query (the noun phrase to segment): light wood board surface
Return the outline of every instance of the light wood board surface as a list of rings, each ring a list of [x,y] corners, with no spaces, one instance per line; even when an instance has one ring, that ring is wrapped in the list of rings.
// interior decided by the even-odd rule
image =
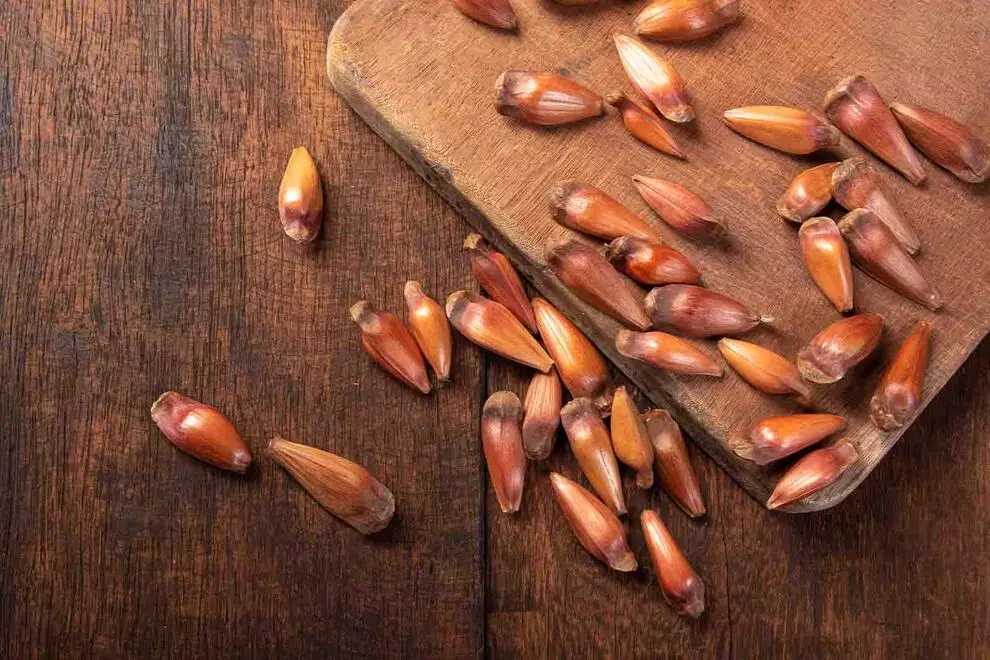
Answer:
[[[918,1],[894,5],[852,2],[746,3],[742,21],[707,40],[683,45],[653,45],[673,62],[687,82],[699,117],[695,123],[673,129],[689,155],[684,163],[655,152],[626,134],[616,114],[565,127],[537,128],[497,115],[492,106],[494,80],[505,69],[553,70],[568,75],[601,93],[629,88],[609,35],[628,31],[637,6],[605,3],[577,11],[542,3],[515,3],[521,25],[518,33],[496,31],[469,20],[443,2],[363,1],[352,6],[338,21],[328,45],[328,72],[334,85],[359,114],[483,233],[504,249],[543,294],[563,309],[653,401],[671,409],[690,435],[755,497],[765,502],[781,467],[761,468],[734,455],[726,441],[764,416],[792,411],[792,404],[755,392],[730,371],[721,381],[664,374],[618,356],[612,342],[619,326],[571,295],[545,266],[544,244],[570,232],[551,221],[546,194],[557,181],[576,179],[598,186],[656,224],[666,240],[699,264],[708,287],[728,294],[777,319],[773,327],[749,333],[746,338],[790,357],[821,328],[839,318],[803,270],[795,228],[775,215],[774,202],[795,174],[814,163],[863,151],[847,138],[835,153],[806,158],[787,156],[743,139],[720,123],[721,111],[746,104],[789,105],[818,111],[828,87],[851,73],[865,73],[887,97],[939,108],[989,133],[984,90],[990,88],[990,54],[982,39],[990,30],[987,12],[951,13],[938,17],[936,34],[951,35],[952,49],[932,37],[931,5]],[[986,222],[988,187],[963,184],[931,164],[929,183],[917,189],[879,163],[878,167],[925,243],[919,263],[947,299],[943,311],[934,315],[856,272],[857,309],[882,313],[888,320],[881,355],[888,358],[916,318],[931,318],[936,332],[926,392],[926,404],[955,372],[990,328],[990,263],[990,229]],[[789,510],[810,511],[835,505],[860,483],[904,432],[882,433],[868,422],[866,404],[883,366],[876,360],[837,385],[814,388],[817,407],[846,415],[861,458],[837,483]],[[671,232],[640,200],[629,179],[636,172],[673,180],[693,188],[729,226],[731,239],[725,247],[688,240]],[[956,75],[962,65],[971,75]]]

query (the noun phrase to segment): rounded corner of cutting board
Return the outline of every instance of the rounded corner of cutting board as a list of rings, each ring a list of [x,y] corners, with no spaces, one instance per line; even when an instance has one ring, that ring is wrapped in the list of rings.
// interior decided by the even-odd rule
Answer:
[[[326,72],[335,89],[341,91],[341,87],[350,87],[352,82],[349,60],[350,51],[349,44],[349,33],[354,21],[354,15],[363,3],[355,2],[348,7],[335,22],[328,37],[326,56]]]

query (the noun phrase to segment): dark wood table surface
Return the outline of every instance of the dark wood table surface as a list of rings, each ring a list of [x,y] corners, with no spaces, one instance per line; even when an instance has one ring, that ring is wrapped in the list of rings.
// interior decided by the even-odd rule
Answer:
[[[831,512],[800,517],[769,514],[699,452],[693,452],[711,514],[703,523],[688,521],[661,493],[635,494],[632,506],[658,509],[708,585],[708,611],[698,623],[681,620],[662,604],[652,571],[614,575],[581,551],[553,502],[545,474],[552,468],[577,474],[565,450],[530,470],[523,511],[511,517],[500,514],[485,476],[478,438],[480,405],[497,388],[524,392],[527,372],[457,340],[452,384],[425,398],[386,377],[361,353],[347,307],[362,297],[399,312],[403,281],[418,278],[435,297],[472,284],[459,247],[468,226],[334,95],[324,73],[325,40],[345,0],[240,1],[13,0],[0,6],[0,643],[2,658],[225,658],[544,656],[591,657],[990,657],[990,343],[985,343],[860,489]],[[386,533],[366,539],[330,516],[262,453],[274,433],[340,453],[368,466],[396,495],[398,515]],[[165,389],[177,389],[226,411],[259,459],[246,478],[204,466],[173,448],[150,422],[148,406]],[[325,230],[314,246],[300,247],[285,239],[278,225],[275,192],[290,149],[309,145],[324,175],[328,200]],[[640,535],[633,534],[634,551],[647,562]]]

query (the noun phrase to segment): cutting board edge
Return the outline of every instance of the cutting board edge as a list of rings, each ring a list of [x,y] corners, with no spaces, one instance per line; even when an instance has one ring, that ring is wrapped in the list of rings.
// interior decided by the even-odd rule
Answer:
[[[357,114],[433,188],[464,217],[472,228],[480,233],[497,248],[507,254],[513,262],[553,304],[566,311],[571,311],[570,301],[565,298],[566,289],[553,277],[523,258],[512,244],[504,240],[484,219],[484,213],[455,186],[451,173],[443,166],[432,163],[425,153],[415,146],[415,140],[407,139],[362,90],[359,81],[362,77],[348,56],[351,51],[347,44],[347,30],[353,20],[351,14],[370,2],[355,2],[339,17],[327,40],[327,73],[332,85]],[[704,428],[687,409],[664,393],[645,385],[644,369],[639,365],[619,355],[612,344],[603,346],[589,330],[582,317],[588,314],[588,310],[567,314],[622,373],[656,404],[671,409],[692,440],[755,499],[764,507],[770,494],[764,485],[751,479],[748,474],[737,469],[734,456],[724,443]],[[839,504],[855,490],[875,468],[939,392],[934,392],[924,403],[910,423],[890,434],[881,456],[872,464],[861,463],[861,469],[845,475],[836,483],[805,501],[780,510],[784,513],[809,513],[829,509]],[[969,346],[953,373],[958,370],[983,339],[979,339]]]

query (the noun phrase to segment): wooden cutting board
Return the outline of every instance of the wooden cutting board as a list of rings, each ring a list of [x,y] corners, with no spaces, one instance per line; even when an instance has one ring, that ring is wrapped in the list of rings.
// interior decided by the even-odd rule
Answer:
[[[542,260],[545,242],[570,234],[553,222],[547,208],[547,193],[557,181],[576,179],[598,186],[656,225],[668,243],[687,254],[702,269],[706,285],[777,319],[773,327],[750,332],[745,338],[791,357],[819,330],[839,317],[807,276],[799,252],[796,227],[775,215],[775,201],[794,175],[813,164],[864,153],[848,138],[834,153],[811,158],[790,156],[759,146],[731,132],[720,120],[723,110],[748,104],[788,105],[818,111],[827,88],[849,74],[862,73],[874,82],[888,101],[903,100],[942,110],[990,137],[987,93],[990,88],[990,12],[962,5],[938,11],[926,0],[892,2],[745,0],[741,21],[704,41],[681,45],[653,43],[684,76],[699,118],[691,125],[671,127],[689,156],[685,163],[659,154],[628,136],[615,112],[590,122],[559,128],[536,128],[498,115],[493,109],[494,81],[505,68],[548,70],[571,76],[603,95],[615,89],[631,90],[618,61],[610,35],[626,31],[643,3],[604,2],[585,8],[564,8],[544,0],[512,0],[522,25],[517,34],[496,31],[467,19],[446,0],[361,0],[350,7],[336,24],[328,43],[328,72],[334,86],[357,112],[476,228],[507,254],[542,293],[577,323],[624,374],[658,405],[669,408],[692,438],[759,501],[765,502],[783,466],[761,468],[736,456],[726,442],[764,416],[795,411],[793,403],[754,391],[729,369],[722,380],[675,376],[620,357],[612,344],[619,325],[573,297]],[[814,386],[816,407],[846,415],[861,458],[837,483],[789,510],[799,512],[824,509],[839,503],[867,476],[904,432],[882,433],[867,420],[868,400],[886,362],[917,318],[928,318],[934,325],[932,356],[925,391],[927,405],[990,330],[990,186],[965,184],[928,162],[929,183],[918,189],[871,158],[924,241],[920,265],[943,295],[946,307],[936,315],[902,298],[857,271],[855,277],[857,308],[886,316],[885,338],[877,357],[834,386]],[[678,181],[697,191],[729,226],[731,241],[722,247],[687,239],[672,232],[641,202],[629,178],[637,173]],[[952,438],[921,438],[936,461],[940,446]],[[940,405],[967,406],[965,399]]]

